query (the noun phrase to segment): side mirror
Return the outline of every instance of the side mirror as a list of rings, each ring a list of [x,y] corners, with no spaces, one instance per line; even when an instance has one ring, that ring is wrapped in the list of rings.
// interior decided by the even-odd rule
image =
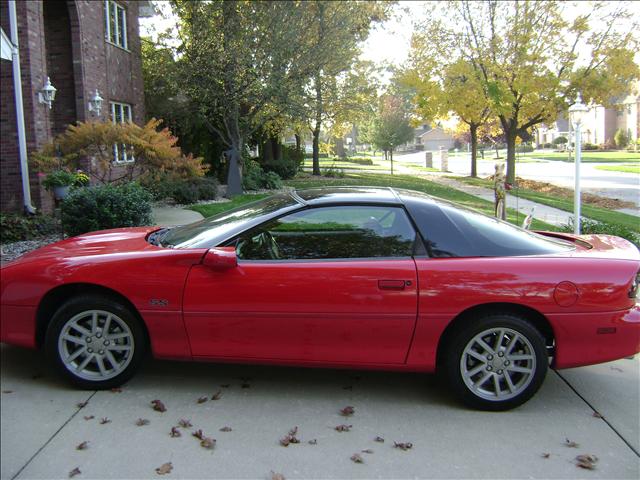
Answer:
[[[235,247],[216,247],[208,250],[205,255],[202,261],[203,265],[204,265],[217,270],[224,270],[237,267],[237,257]]]

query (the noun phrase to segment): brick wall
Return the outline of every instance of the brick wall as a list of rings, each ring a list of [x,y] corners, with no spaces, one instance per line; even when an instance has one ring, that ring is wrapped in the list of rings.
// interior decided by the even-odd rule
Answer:
[[[98,118],[87,109],[87,102],[98,88],[104,101],[100,119],[109,120],[109,100],[132,104],[134,121],[140,124],[145,119],[138,22],[138,3],[134,1],[118,1],[127,10],[128,50],[122,49],[105,41],[104,1],[96,0],[28,0],[16,2],[18,21],[25,121],[28,154],[38,149],[74,120],[84,121]],[[0,73],[1,84],[0,121],[0,210],[21,210],[23,204],[19,165],[11,62],[3,60]],[[32,200],[35,206],[46,211],[52,209],[52,195],[41,187],[37,172],[31,171]],[[37,93],[44,86],[48,75],[53,84],[58,90],[52,110],[37,101]],[[8,0],[0,0],[0,21],[3,29],[9,36]]]

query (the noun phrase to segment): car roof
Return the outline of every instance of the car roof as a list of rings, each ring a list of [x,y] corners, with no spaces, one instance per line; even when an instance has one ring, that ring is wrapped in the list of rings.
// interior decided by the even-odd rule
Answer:
[[[293,195],[297,200],[306,205],[315,206],[327,204],[346,203],[368,203],[379,204],[400,205],[403,203],[397,193],[392,188],[384,187],[363,187],[345,187],[313,188],[301,190],[296,190]]]

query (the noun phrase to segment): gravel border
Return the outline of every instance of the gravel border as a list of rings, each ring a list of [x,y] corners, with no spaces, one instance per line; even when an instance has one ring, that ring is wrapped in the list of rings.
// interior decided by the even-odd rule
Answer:
[[[36,239],[7,243],[0,245],[0,262],[4,263],[12,261],[18,258],[26,253],[31,251],[61,240],[65,237],[61,234],[56,234]]]

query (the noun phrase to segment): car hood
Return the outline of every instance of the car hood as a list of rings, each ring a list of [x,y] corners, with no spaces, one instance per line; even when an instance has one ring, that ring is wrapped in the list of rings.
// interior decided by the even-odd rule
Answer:
[[[146,241],[147,235],[160,227],[135,227],[133,228],[123,228],[99,231],[84,234],[66,239],[46,246],[25,254],[17,260],[21,262],[37,260],[47,258],[62,258],[95,256],[131,253],[146,251],[157,251],[160,247],[153,246]]]

